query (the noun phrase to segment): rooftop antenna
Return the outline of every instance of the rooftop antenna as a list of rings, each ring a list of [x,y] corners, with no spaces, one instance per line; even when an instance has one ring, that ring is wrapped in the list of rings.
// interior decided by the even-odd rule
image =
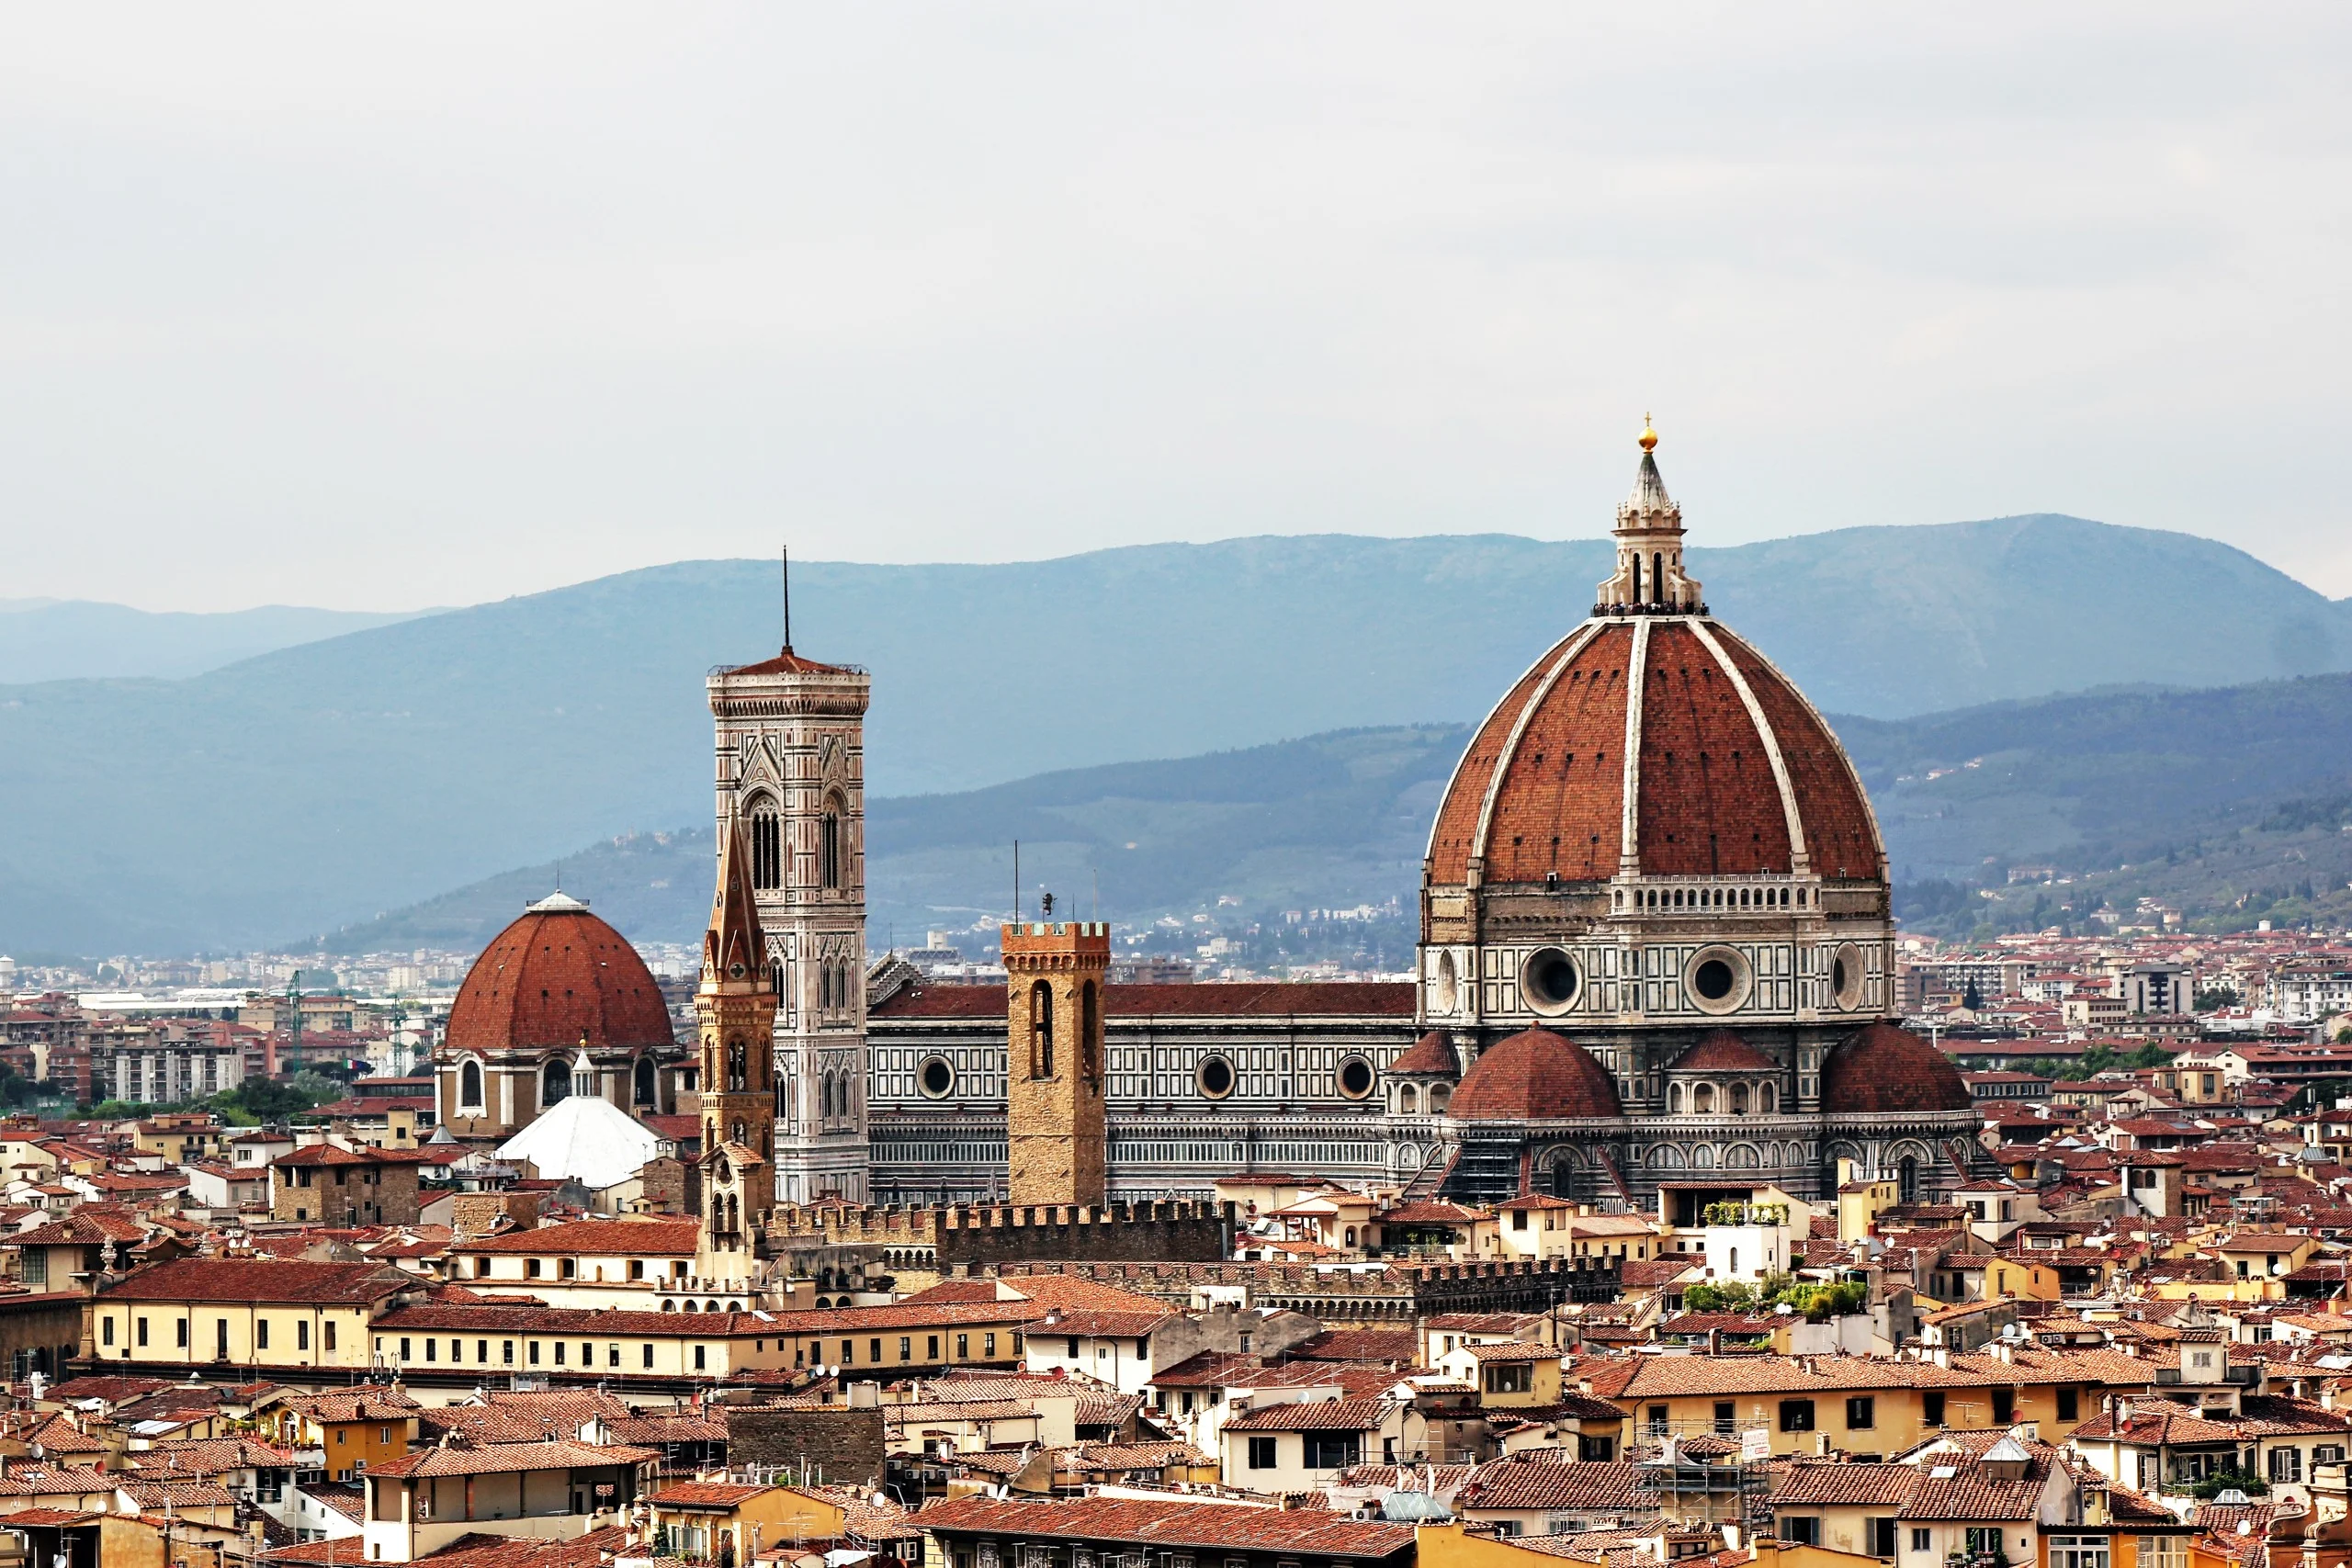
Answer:
[[[1012,912],[1015,923],[1019,923],[1021,917],[1021,881],[1019,868],[1019,842],[1016,837],[1012,842],[1013,896]]]
[[[784,650],[789,652],[792,647],[790,611],[789,569],[788,544],[781,547],[784,629]]]

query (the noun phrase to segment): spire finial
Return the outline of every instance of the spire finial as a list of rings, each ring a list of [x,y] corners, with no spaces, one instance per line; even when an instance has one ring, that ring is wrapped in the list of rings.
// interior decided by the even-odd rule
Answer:
[[[1658,440],[1650,412],[1645,412],[1645,427],[1638,438],[1638,443],[1645,453],[1654,451]]]
[[[788,544],[781,547],[784,634],[783,648],[786,652],[790,652],[792,646],[790,614],[789,563]]]

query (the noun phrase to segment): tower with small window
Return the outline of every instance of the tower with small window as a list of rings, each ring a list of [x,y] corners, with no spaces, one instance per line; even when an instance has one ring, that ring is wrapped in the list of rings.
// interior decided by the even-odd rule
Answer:
[[[854,1202],[867,1200],[865,890],[863,848],[863,725],[871,686],[864,670],[806,660],[787,646],[773,659],[713,672],[707,682],[714,722],[716,806],[723,849],[729,821],[740,823],[752,905],[759,921],[769,983],[776,997],[773,1033],[774,1198],[801,1203],[831,1192]],[[724,1073],[705,1082],[705,1094],[726,1094]]]
[[[1009,924],[1002,929],[1002,955],[1008,976],[1007,1109],[1009,1198],[1014,1205],[1100,1204],[1104,1201],[1106,1161],[1102,992],[1111,953],[1107,923],[1045,920]]]
[[[774,1050],[777,997],[752,886],[752,847],[741,823],[730,823],[723,835],[713,911],[705,934],[696,1006],[700,1058],[699,1115],[702,1124],[703,1222],[698,1274],[708,1278],[743,1279],[774,1196],[775,1138]]]

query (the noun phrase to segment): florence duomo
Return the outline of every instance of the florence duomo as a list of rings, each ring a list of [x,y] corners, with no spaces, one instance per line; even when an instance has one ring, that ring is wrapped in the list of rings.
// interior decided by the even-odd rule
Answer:
[[[1415,7],[141,6],[11,15],[0,444],[0,1568],[2352,1568],[2352,537],[2344,531],[2352,10],[2119,7]]]
[[[1616,567],[1586,615],[1530,664],[1476,728],[1428,828],[1413,981],[1109,984],[1107,929],[1033,910],[1002,928],[1008,991],[931,983],[904,963],[869,964],[865,939],[864,730],[870,682],[859,669],[782,651],[708,677],[716,780],[716,897],[702,959],[696,1089],[672,1098],[701,1105],[703,1220],[708,1247],[743,1272],[772,1209],[817,1201],[1068,1203],[1205,1198],[1234,1170],[1300,1169],[1393,1185],[1403,1195],[1488,1205],[1534,1192],[1592,1205],[1651,1209],[1668,1187],[1765,1185],[1808,1201],[1835,1192],[1842,1171],[1883,1175],[1908,1201],[1984,1178],[1968,1087],[1944,1055],[1899,1025],[1887,862],[1869,798],[1829,726],[1778,669],[1713,615],[1683,561],[1684,525],[1644,428],[1633,489],[1614,515]],[[627,947],[591,914],[538,905],[492,946],[462,995],[438,1067],[450,1125],[467,1137],[510,1133],[576,1083],[623,1106],[639,1086],[676,1076],[658,1044],[613,1035],[623,1011],[557,1009],[537,1020],[543,1057],[511,1036],[482,1040],[469,1003],[551,919],[578,927],[582,952]],[[481,1082],[496,1083],[500,1118],[469,1121]]]

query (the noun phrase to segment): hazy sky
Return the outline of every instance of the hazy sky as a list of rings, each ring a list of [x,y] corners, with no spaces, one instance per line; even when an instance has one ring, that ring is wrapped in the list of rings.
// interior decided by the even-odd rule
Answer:
[[[18,6],[0,38],[0,592],[218,609],[271,601],[382,608],[482,600],[678,558],[771,553],[881,560],[1027,558],[1113,544],[1278,532],[1599,534],[1631,478],[1642,412],[1656,410],[1667,476],[1702,544],[1862,523],[1934,522],[2046,509],[2223,537],[2335,595],[2352,594],[2347,291],[2352,280],[2352,8],[2318,6]]]

